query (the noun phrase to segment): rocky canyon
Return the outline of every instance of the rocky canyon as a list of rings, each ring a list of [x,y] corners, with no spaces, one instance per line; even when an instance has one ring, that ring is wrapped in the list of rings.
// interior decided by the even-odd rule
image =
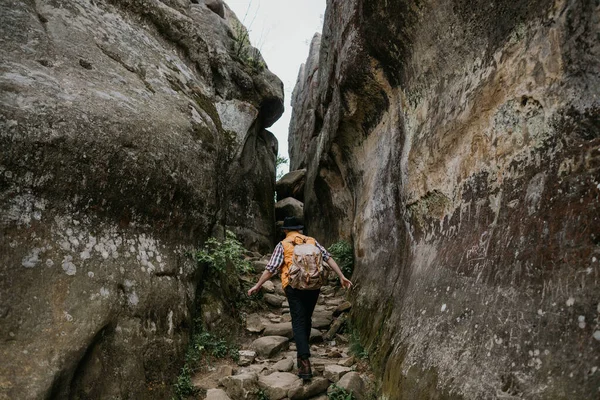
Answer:
[[[597,0],[469,1],[327,0],[322,32],[314,35],[291,97],[284,102],[284,85],[249,41],[247,30],[223,0],[2,0],[0,12],[0,399],[172,399],[196,325],[242,333],[235,363],[195,377],[198,398],[265,400],[335,397],[336,384],[373,397],[392,400],[597,399],[600,395],[600,5]],[[306,232],[327,247],[343,239],[351,244],[354,260],[353,289],[345,293],[332,281],[323,290],[311,333],[315,354],[315,380],[307,386],[295,375],[289,304],[279,285],[270,285],[252,311],[235,290],[258,279],[247,271],[218,281],[193,257],[210,239],[237,236],[244,248],[244,259],[259,275],[279,237],[277,222],[291,214],[304,222]],[[290,173],[275,185],[278,141],[269,130],[290,103],[293,109],[289,131]],[[348,354],[352,335],[364,346],[360,356]],[[367,361],[374,374],[369,382],[360,368]],[[239,327],[227,324],[233,312]]]

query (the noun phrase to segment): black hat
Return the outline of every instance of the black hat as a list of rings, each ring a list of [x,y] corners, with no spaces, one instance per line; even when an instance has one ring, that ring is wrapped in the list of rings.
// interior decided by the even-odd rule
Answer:
[[[297,218],[295,217],[286,217],[284,220],[283,227],[282,225],[282,230],[299,230],[304,228],[304,226],[300,224]]]

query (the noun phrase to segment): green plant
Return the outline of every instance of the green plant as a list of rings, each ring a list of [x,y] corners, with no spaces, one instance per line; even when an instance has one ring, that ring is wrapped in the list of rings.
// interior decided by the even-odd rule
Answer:
[[[258,49],[254,48],[251,44],[249,36],[249,32],[242,23],[234,19],[231,21],[233,33],[234,48],[233,49],[233,56],[246,65],[258,72],[262,71],[266,67]]]
[[[329,400],[355,400],[355,397],[352,392],[350,392],[343,388],[333,383],[332,388],[328,393],[327,396]]]
[[[176,400],[184,399],[196,393],[196,389],[193,387],[191,379],[191,372],[189,367],[186,363],[182,369],[180,374],[177,379],[177,381],[174,386],[175,396]]]
[[[258,400],[269,400],[269,398],[265,391],[262,389],[260,389],[258,393]]]
[[[203,331],[199,319],[194,319],[196,333],[193,336],[188,346],[185,358],[185,362],[174,386],[175,400],[182,400],[197,393],[197,389],[193,387],[191,379],[192,373],[197,371],[202,361],[210,363],[210,360],[229,357],[235,361],[239,361],[239,346],[215,335],[209,332]]]
[[[245,250],[241,243],[237,239],[233,232],[227,230],[224,241],[220,241],[213,237],[208,239],[203,249],[196,252],[196,261],[199,263],[206,263],[210,268],[218,273],[225,273],[228,264],[232,264],[236,271],[243,274],[255,272],[252,264],[244,259],[243,255]]]
[[[354,266],[354,257],[352,245],[346,241],[342,240],[331,245],[328,250],[332,255],[335,260],[346,277],[351,278]]]
[[[277,174],[276,179],[279,180],[285,175],[283,170],[282,167],[286,165],[287,165],[289,160],[286,158],[281,156],[277,156],[276,161],[276,168]]]
[[[209,332],[200,332],[195,334],[194,333],[186,354],[186,363],[190,365],[196,364],[202,357],[207,355],[216,358],[224,358],[228,356],[234,359],[239,357],[237,345],[230,343],[226,340],[218,337]]]

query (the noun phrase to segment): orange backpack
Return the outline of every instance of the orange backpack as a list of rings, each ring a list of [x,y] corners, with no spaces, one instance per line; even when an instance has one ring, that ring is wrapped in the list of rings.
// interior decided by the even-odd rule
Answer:
[[[288,270],[289,280],[289,284],[292,288],[302,290],[314,290],[318,289],[326,283],[328,279],[328,270],[324,267],[322,254],[318,247],[314,244],[314,239],[300,236],[296,236],[292,241],[283,241],[286,243],[293,245],[293,251],[292,260]]]

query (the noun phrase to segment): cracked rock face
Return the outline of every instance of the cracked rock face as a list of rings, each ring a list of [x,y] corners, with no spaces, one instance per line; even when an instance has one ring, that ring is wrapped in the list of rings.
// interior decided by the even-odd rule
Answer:
[[[266,129],[282,114],[282,83],[259,63],[241,62],[236,46],[239,21],[221,1],[202,2],[117,0],[56,2],[8,1],[0,6],[0,263],[0,397],[15,398],[165,398],[179,369],[187,339],[198,274],[194,264],[185,253],[196,248],[222,225],[240,234],[247,247],[264,250],[270,248],[274,232],[274,184],[277,141]]]
[[[594,2],[535,1],[531,2],[465,2],[347,1],[329,0],[318,56],[318,66],[301,70],[293,104],[295,121],[303,121],[290,130],[291,166],[308,167],[305,194],[305,224],[310,234],[322,238],[353,238],[356,260],[353,318],[380,366],[384,393],[390,399],[449,398],[590,398],[596,396],[600,376],[592,371],[597,362],[600,249],[600,83],[599,6]]]

